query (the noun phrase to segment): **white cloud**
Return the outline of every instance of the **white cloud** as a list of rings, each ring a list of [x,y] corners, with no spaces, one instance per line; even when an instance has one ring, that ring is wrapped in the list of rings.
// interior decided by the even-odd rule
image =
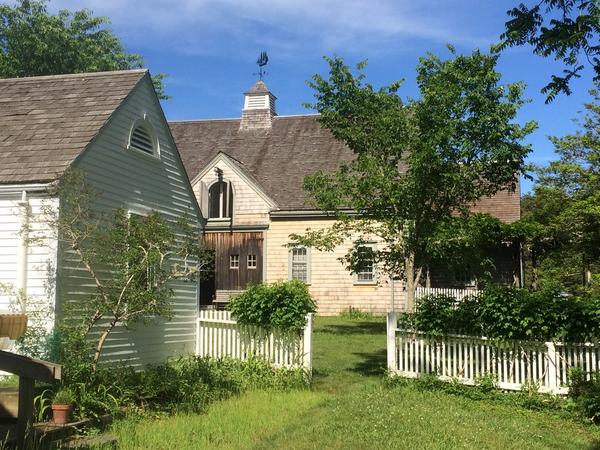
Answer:
[[[297,0],[180,0],[176,2],[164,0],[80,0],[76,2],[65,0],[53,0],[50,8],[89,8],[97,15],[109,16],[120,35],[141,44],[145,41],[152,45],[190,54],[200,54],[220,51],[224,48],[264,47],[276,51],[281,56],[293,56],[308,50],[322,54],[338,51],[364,53],[363,49],[384,48],[391,42],[400,47],[417,38],[439,43],[450,42],[467,46],[486,46],[495,36],[470,35],[465,33],[464,18],[471,2],[450,4],[440,0],[422,2],[411,0]]]

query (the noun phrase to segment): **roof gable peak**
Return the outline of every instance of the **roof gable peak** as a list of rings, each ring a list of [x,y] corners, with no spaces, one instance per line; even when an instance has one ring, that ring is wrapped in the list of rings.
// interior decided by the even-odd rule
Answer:
[[[265,190],[242,162],[222,151],[219,151],[206,165],[204,168],[192,181],[193,186],[202,181],[202,179],[220,163],[224,163],[253,190],[273,209],[278,209],[278,204]]]

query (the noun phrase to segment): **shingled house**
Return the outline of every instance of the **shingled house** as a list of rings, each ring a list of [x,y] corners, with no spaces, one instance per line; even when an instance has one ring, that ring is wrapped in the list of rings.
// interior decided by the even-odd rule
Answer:
[[[95,291],[94,283],[57,242],[44,220],[43,205],[60,210],[60,200],[56,194],[55,183],[69,167],[83,170],[87,180],[99,195],[92,206],[94,210],[103,212],[122,207],[139,216],[157,211],[174,222],[179,217],[187,217],[191,227],[200,231],[199,209],[147,70],[126,71],[10,79],[0,79],[0,216],[0,281],[6,288],[0,298],[0,309],[8,309],[17,291],[25,294],[29,302],[27,311],[46,305],[58,315],[64,302],[86,302]],[[126,360],[134,366],[160,362],[174,353],[193,352],[195,341],[195,320],[197,316],[197,285],[174,280],[175,308],[173,320],[131,330],[120,327],[107,342],[105,354],[106,359]],[[41,239],[31,240],[21,230],[32,228]],[[51,328],[56,318],[54,312],[47,314],[47,326]]]
[[[309,284],[321,314],[335,314],[352,307],[371,312],[385,312],[389,307],[392,294],[389,280],[380,278],[372,265],[356,275],[349,273],[338,260],[349,248],[342,246],[332,253],[324,253],[308,248],[287,248],[290,233],[303,233],[307,227],[314,229],[331,226],[333,219],[311,208],[302,186],[304,177],[319,170],[334,171],[343,162],[353,158],[352,152],[319,123],[317,115],[277,116],[275,105],[276,99],[262,81],[258,81],[245,95],[242,117],[234,119],[169,122],[204,216],[209,218],[203,238],[216,250],[216,270],[214,282],[201,288],[201,302],[206,304],[227,302],[230,296],[244,289],[249,282],[301,279]],[[492,198],[482,199],[474,210],[490,213],[506,222],[516,221],[520,216],[519,191],[499,193]],[[516,270],[514,249],[506,249],[497,258],[497,277],[511,279]],[[433,271],[430,278],[433,286],[456,286],[469,281],[449,279],[448,274]],[[404,297],[403,286],[394,282],[396,300],[399,305]]]

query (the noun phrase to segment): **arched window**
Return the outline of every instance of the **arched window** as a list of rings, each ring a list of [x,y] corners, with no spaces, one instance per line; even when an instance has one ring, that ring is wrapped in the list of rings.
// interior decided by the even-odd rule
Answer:
[[[231,218],[233,209],[233,193],[230,184],[224,181],[217,181],[210,187],[208,193],[209,211],[209,218]]]
[[[135,121],[132,127],[130,135],[128,148],[153,156],[159,157],[158,140],[154,129],[148,120],[145,117]]]

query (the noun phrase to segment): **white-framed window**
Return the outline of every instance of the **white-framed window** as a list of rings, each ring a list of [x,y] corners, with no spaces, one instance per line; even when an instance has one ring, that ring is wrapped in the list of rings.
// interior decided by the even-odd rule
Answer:
[[[240,259],[239,255],[230,255],[230,269],[239,269]]]
[[[220,180],[211,185],[208,191],[208,202],[209,206],[208,211],[208,218],[217,219],[231,218],[233,210],[233,192],[230,183]]]
[[[377,280],[376,269],[376,265],[371,256],[376,248],[376,243],[363,243],[357,249],[357,251],[363,258],[360,265],[353,275],[354,280],[354,284],[376,284]]]
[[[310,283],[311,276],[311,272],[310,249],[306,247],[294,247],[289,250],[289,280],[298,280],[308,284]]]
[[[247,255],[247,268],[250,269],[256,269],[257,267],[257,255],[255,254],[251,254]]]
[[[144,117],[135,121],[132,126],[131,129],[127,148],[154,157],[159,158],[160,154],[159,147],[159,142],[155,130],[144,114]]]

